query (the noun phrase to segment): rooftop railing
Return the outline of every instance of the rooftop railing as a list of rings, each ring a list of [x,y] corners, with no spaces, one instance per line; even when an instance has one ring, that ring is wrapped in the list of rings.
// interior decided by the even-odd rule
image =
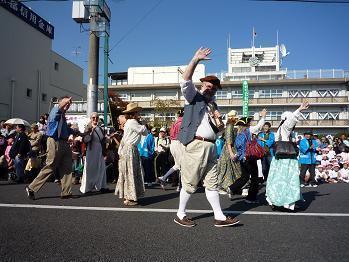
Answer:
[[[221,79],[228,81],[230,80],[234,81],[249,80],[269,80],[292,79],[327,79],[342,78],[349,79],[349,70],[337,69],[325,69],[307,70],[309,69],[303,70],[295,70],[281,69],[280,71],[276,71],[268,73],[263,71],[263,74],[258,74],[258,72],[254,73],[250,72],[245,74],[244,73],[234,74],[225,72],[215,73],[209,73],[206,75],[214,75]]]

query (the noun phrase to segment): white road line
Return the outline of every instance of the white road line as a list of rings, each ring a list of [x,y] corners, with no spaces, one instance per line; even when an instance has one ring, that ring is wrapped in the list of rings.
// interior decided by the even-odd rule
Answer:
[[[51,209],[74,210],[80,210],[103,211],[131,212],[139,212],[162,213],[176,213],[178,209],[167,209],[145,208],[125,208],[103,207],[96,207],[74,206],[68,206],[46,205],[41,205],[19,204],[8,204],[0,203],[0,207],[15,208],[23,208],[46,209]],[[283,216],[310,216],[333,217],[349,217],[349,213],[293,213],[273,212],[251,211],[224,211],[225,215],[226,214],[240,215],[238,214],[247,215],[260,215]],[[201,214],[212,213],[212,210],[187,210],[188,213],[197,213]]]

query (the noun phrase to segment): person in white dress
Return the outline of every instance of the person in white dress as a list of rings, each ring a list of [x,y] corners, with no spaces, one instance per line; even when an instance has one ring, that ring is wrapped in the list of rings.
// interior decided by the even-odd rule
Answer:
[[[135,103],[129,103],[125,111],[123,111],[127,120],[124,126],[124,134],[118,151],[119,157],[119,176],[115,191],[115,195],[119,194],[119,198],[124,198],[124,205],[129,206],[133,206],[138,204],[138,199],[143,196],[145,191],[144,184],[144,172],[137,146],[141,139],[141,136],[147,135],[147,130],[146,126],[141,124],[139,120],[139,112],[142,108]]]
[[[106,174],[105,162],[103,154],[105,145],[105,137],[104,130],[98,125],[99,117],[97,113],[93,112],[90,117],[90,121],[86,128],[84,137],[83,139],[86,144],[86,157],[85,157],[83,173],[80,190],[82,194],[88,193],[94,190],[100,191],[101,193],[105,193],[109,191],[107,187]]]

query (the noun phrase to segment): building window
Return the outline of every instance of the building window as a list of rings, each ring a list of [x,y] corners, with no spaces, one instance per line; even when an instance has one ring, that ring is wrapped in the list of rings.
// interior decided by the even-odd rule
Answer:
[[[119,98],[123,100],[123,101],[127,101],[128,100],[128,96],[127,93],[120,93],[119,96]]]
[[[156,118],[161,121],[175,121],[176,117],[175,113],[171,112],[168,112],[164,113],[157,113],[155,114],[155,118]]]
[[[216,99],[227,99],[227,93],[228,95],[227,91],[217,91],[215,97],[216,95]]]
[[[262,98],[267,98],[282,97],[282,90],[280,89],[270,89],[268,90],[260,90],[260,92],[258,93],[260,93],[259,97]]]
[[[32,89],[27,88],[26,93],[26,95],[28,98],[32,98]]]
[[[43,102],[47,102],[47,94],[43,93],[42,94],[42,100]]]
[[[153,114],[149,112],[141,112],[140,115],[142,119],[148,121],[146,122],[153,121]]]
[[[56,71],[60,70],[59,69],[59,63],[55,62],[54,65],[55,72]]]
[[[281,118],[281,116],[283,112],[281,111],[268,111],[266,116],[266,120],[270,121],[274,121],[282,119]]]
[[[242,90],[233,90],[231,94],[232,94],[232,98],[235,99],[242,99]],[[249,97],[250,99],[254,98],[254,95],[255,91],[253,90],[249,90]]]

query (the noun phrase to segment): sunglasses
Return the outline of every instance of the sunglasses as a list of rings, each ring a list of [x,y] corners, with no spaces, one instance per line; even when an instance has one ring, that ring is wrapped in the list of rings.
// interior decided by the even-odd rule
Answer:
[[[99,117],[92,117],[92,119],[99,119]]]

